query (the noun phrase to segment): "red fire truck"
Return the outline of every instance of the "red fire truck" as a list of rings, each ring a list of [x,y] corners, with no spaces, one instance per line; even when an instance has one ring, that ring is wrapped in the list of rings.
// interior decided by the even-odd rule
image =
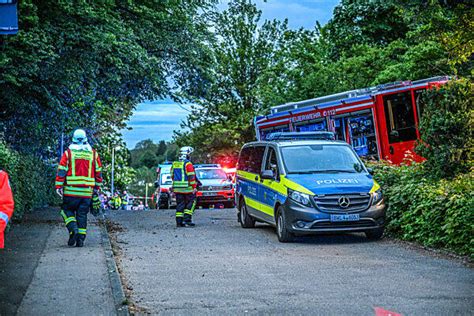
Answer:
[[[451,78],[445,76],[413,81],[404,81],[391,83],[368,88],[349,91],[302,101],[289,103],[272,107],[269,115],[255,117],[254,123],[258,140],[263,140],[270,134],[276,132],[325,131],[331,131],[335,133],[337,139],[343,140],[352,145],[359,156],[377,159],[385,159],[397,164],[402,163],[407,151],[413,151],[416,140],[420,137],[418,129],[419,118],[423,110],[421,105],[418,101],[421,94],[424,90],[439,86],[447,82]],[[414,155],[414,160],[421,161],[421,157]]]

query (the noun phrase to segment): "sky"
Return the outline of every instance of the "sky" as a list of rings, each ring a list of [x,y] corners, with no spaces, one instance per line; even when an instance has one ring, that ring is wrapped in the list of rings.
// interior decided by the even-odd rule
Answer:
[[[185,119],[188,113],[189,105],[176,105],[171,99],[167,99],[142,103],[138,105],[127,125],[132,130],[123,130],[124,139],[128,148],[133,149],[139,140],[152,139],[156,144],[161,140],[170,141],[172,138],[174,130],[179,130],[181,121]],[[288,23],[290,28],[297,29],[302,28],[311,29],[315,26],[315,22],[318,21],[323,25],[331,18],[334,7],[339,3],[339,0],[266,0],[254,0],[258,7],[262,12],[262,20],[269,19],[277,19],[282,20],[288,18]],[[227,7],[227,1],[219,0],[218,9],[223,10]]]

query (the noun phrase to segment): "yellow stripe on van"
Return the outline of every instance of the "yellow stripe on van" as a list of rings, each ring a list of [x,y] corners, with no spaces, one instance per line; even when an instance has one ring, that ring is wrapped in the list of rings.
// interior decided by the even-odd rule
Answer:
[[[265,204],[259,202],[255,200],[245,196],[245,203],[250,207],[256,210],[271,216],[274,217],[274,209],[271,207]]]
[[[369,193],[373,193],[378,190],[380,189],[380,185],[374,180],[373,181],[374,183],[372,188]]]
[[[303,186],[288,179],[283,175],[281,177],[281,183],[285,186],[291,189],[299,192],[304,193],[311,195],[313,195],[315,194]],[[287,191],[283,194],[287,195]]]

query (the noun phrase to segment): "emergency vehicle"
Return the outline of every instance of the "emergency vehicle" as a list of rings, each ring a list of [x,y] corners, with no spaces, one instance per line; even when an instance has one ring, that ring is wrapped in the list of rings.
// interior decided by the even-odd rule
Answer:
[[[366,168],[352,147],[343,141],[330,140],[325,136],[312,139],[308,137],[302,138],[292,134],[290,139],[283,133],[278,135],[274,134],[272,141],[262,141],[245,144],[241,150],[237,166],[236,200],[238,212],[238,220],[243,228],[253,228],[256,222],[264,222],[276,227],[278,239],[282,242],[292,241],[294,235],[304,235],[325,232],[364,232],[369,239],[380,239],[384,231],[386,206],[382,194],[381,188],[373,178],[371,170]],[[315,133],[302,132],[301,135]]]
[[[200,206],[217,205],[221,204],[228,208],[234,208],[234,187],[232,181],[232,179],[219,164],[199,164],[194,166],[195,167],[196,177],[200,184],[196,195],[197,199],[197,204]]]
[[[450,78],[445,76],[413,81],[405,81],[390,83],[368,88],[349,91],[302,101],[271,107],[271,114],[255,117],[254,123],[258,140],[265,140],[270,133],[281,132],[328,131],[335,133],[336,139],[345,141],[352,146],[359,156],[368,158],[388,160],[397,164],[402,162],[407,151],[413,152],[416,140],[420,138],[418,129],[419,119],[423,111],[422,105],[419,101],[422,92],[426,90],[446,83]],[[421,162],[422,158],[414,154],[414,159]]]

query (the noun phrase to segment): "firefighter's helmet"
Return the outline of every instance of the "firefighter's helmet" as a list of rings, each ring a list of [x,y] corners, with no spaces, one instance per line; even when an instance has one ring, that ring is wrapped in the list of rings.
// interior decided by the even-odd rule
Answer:
[[[189,159],[190,155],[194,152],[194,149],[193,148],[189,146],[185,146],[185,147],[180,148],[179,155],[179,160],[183,161],[184,160]]]
[[[86,144],[88,140],[87,141],[87,136],[85,131],[82,129],[78,129],[74,131],[73,135],[72,142],[76,144]]]

